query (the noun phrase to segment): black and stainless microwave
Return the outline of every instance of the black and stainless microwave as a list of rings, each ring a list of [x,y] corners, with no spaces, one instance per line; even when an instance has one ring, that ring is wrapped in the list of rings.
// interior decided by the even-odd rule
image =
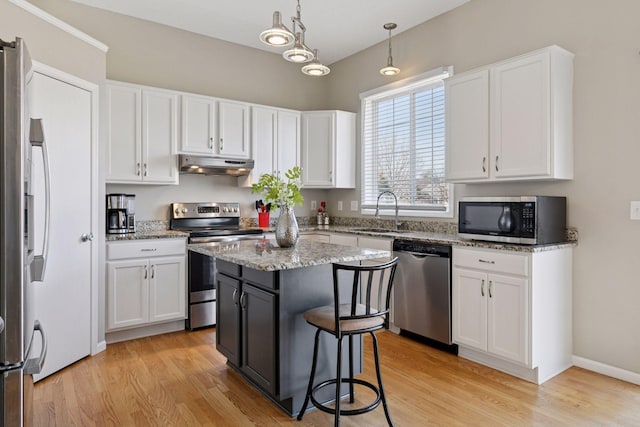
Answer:
[[[547,244],[565,241],[566,223],[566,197],[538,196],[523,196],[521,197],[472,197],[462,198],[459,202],[458,234],[462,238],[521,244]]]

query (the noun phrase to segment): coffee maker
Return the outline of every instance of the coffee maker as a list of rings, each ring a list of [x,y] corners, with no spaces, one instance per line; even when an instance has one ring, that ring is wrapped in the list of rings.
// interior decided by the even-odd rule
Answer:
[[[130,232],[129,223],[129,195],[116,193],[106,195],[106,234],[125,234]]]

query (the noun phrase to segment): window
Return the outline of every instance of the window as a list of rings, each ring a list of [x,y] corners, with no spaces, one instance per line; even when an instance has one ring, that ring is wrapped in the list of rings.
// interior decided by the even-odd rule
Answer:
[[[387,86],[361,95],[362,105],[362,164],[361,203],[362,213],[373,214],[379,195],[387,190],[396,194],[401,215],[410,216],[452,216],[449,201],[452,197],[450,184],[445,183],[445,155],[444,78],[450,74],[447,69],[440,69],[409,80],[400,81],[401,85]],[[394,197],[390,194],[383,194],[379,202],[381,208],[394,208]]]

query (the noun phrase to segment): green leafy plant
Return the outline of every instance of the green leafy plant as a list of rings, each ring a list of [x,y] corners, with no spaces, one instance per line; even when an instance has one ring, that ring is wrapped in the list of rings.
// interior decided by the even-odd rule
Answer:
[[[302,205],[303,197],[300,193],[302,168],[296,166],[286,171],[285,178],[282,178],[278,172],[274,174],[262,174],[257,183],[252,184],[252,193],[258,193],[262,194],[265,203],[273,202],[280,207],[287,206]]]

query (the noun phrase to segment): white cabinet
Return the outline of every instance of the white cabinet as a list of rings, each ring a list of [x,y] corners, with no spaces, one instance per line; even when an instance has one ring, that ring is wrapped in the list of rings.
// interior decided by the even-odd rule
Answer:
[[[148,240],[107,242],[107,327],[108,331],[185,318],[186,310],[185,239],[150,239]]]
[[[355,132],[356,114],[343,111],[313,111],[302,113],[302,132],[301,149],[302,185],[307,188],[355,188],[356,157],[355,152]]]
[[[454,247],[453,254],[452,286],[453,340],[460,346],[459,355],[538,383],[542,383],[571,365],[571,247],[541,252],[514,252]]]
[[[251,106],[251,149],[252,157],[255,163],[254,167],[250,174],[244,177],[239,177],[237,183],[241,186],[248,187],[257,182],[262,174],[280,171],[283,175],[287,170],[300,165],[300,112],[261,106]]]
[[[446,178],[452,182],[467,182],[568,179],[573,178],[572,99],[573,54],[555,45],[491,65],[482,69],[454,76],[445,81],[446,135]]]
[[[175,92],[116,82],[109,82],[104,86],[105,114],[105,126],[107,146],[106,161],[106,181],[110,183],[131,183],[178,184],[177,160],[175,155],[177,142],[177,96]]]
[[[213,155],[214,151],[214,145],[217,129],[216,125],[217,109],[217,101],[213,98],[204,96],[183,94],[181,97],[181,137],[180,152],[187,154]]]
[[[218,99],[201,95],[183,94],[181,98],[181,122],[182,126],[180,152],[184,154],[215,156],[223,156],[233,158],[249,158],[250,154],[249,145],[249,109],[247,104],[239,102]]]

